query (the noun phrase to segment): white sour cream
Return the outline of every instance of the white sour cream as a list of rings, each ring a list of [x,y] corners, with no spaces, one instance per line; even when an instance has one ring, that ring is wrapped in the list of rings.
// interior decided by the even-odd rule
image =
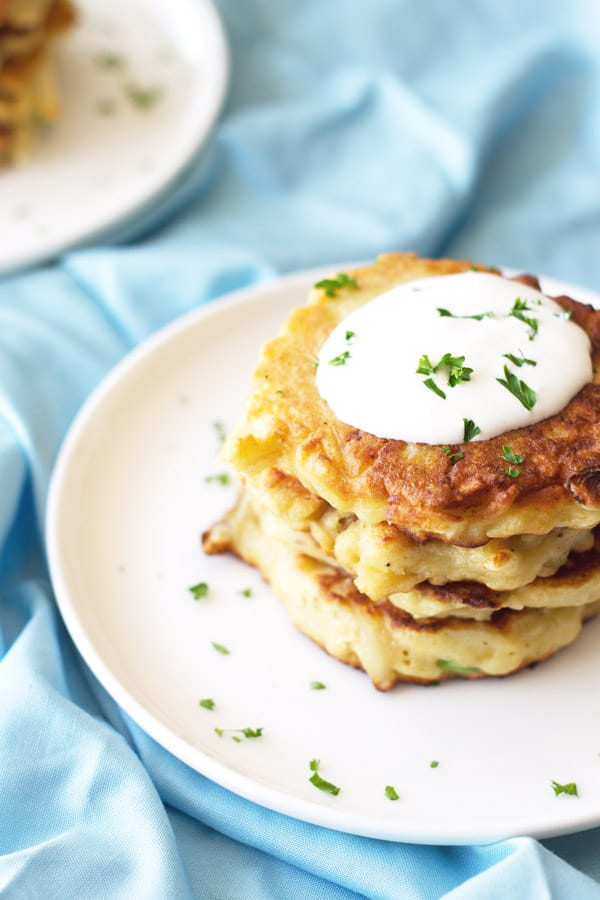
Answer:
[[[516,428],[532,424],[559,412],[592,377],[590,342],[584,330],[569,320],[559,305],[535,289],[489,273],[469,272],[416,280],[393,288],[353,312],[337,326],[321,348],[316,376],[318,392],[341,421],[382,438],[434,444],[452,444],[464,441],[464,419],[470,420],[481,430],[474,440],[487,439]],[[516,389],[530,405],[535,391],[534,404],[530,410],[497,379],[507,380],[504,367],[517,378]],[[455,358],[464,356],[463,368],[473,369],[470,374],[440,362],[446,353]],[[416,370],[425,355],[435,372],[418,374]],[[424,384],[428,377],[445,396],[445,400]],[[448,383],[453,371],[455,377],[470,377],[452,386]],[[531,325],[513,315],[511,310],[538,323]],[[516,364],[503,354],[534,362]],[[485,314],[482,319],[458,318]],[[440,315],[439,308],[453,315]]]

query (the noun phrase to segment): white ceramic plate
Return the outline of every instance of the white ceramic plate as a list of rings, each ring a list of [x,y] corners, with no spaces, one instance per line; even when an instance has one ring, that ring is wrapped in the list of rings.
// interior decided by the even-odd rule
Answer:
[[[91,397],[68,434],[55,470],[49,500],[47,539],[53,583],[65,622],[85,660],[112,696],[151,736],[194,769],[259,804],[320,825],[379,838],[428,843],[486,842],[520,833],[548,836],[600,825],[600,699],[596,689],[600,620],[587,625],[577,643],[541,666],[507,679],[449,683],[434,689],[405,685],[385,694],[377,693],[366,676],[332,659],[292,628],[273,594],[250,568],[230,557],[204,557],[198,536],[232,502],[234,489],[204,479],[221,471],[215,420],[231,426],[238,415],[261,342],[275,333],[291,308],[301,303],[319,273],[311,272],[236,293],[181,320],[156,335],[122,362]],[[321,759],[321,775],[342,788],[338,797],[320,792],[308,782],[310,759]],[[219,738],[213,728],[264,728],[263,737],[235,742],[230,732]],[[554,796],[550,780],[578,783],[580,797]],[[187,588],[203,580],[211,586],[207,597],[195,602]],[[401,799],[392,803],[383,793],[386,785],[394,785]],[[213,712],[198,706],[200,698],[215,699]],[[230,655],[216,653],[212,641],[227,646]],[[326,690],[310,690],[313,679],[326,683]],[[564,286],[546,282],[547,289],[562,291]],[[591,294],[572,288],[579,298]]]
[[[131,0],[112,4],[102,0],[77,0],[81,21],[58,45],[57,52],[64,116],[43,135],[32,157],[21,167],[0,173],[0,272],[48,258],[70,246],[85,241],[132,214],[164,190],[194,156],[210,132],[223,101],[227,84],[228,54],[222,26],[210,0]]]

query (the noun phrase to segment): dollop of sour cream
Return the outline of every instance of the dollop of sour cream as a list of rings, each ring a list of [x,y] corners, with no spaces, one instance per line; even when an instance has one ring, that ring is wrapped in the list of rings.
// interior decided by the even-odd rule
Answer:
[[[318,391],[341,421],[382,438],[433,444],[451,444],[471,440],[483,440],[541,420],[559,412],[592,377],[591,349],[588,337],[554,301],[530,287],[490,273],[468,272],[411,281],[385,292],[347,316],[328,337],[319,353],[316,380]]]

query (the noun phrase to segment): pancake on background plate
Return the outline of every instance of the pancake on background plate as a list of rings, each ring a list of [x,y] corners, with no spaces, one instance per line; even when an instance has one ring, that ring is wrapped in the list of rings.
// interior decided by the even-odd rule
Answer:
[[[61,112],[53,55],[54,45],[59,37],[75,23],[74,6],[66,0],[0,0],[0,164],[13,164],[26,158],[34,145],[36,136],[40,128],[56,120]]]

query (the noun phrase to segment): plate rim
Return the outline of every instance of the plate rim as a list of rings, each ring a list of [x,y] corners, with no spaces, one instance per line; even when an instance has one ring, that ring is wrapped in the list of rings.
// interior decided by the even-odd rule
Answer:
[[[540,820],[540,813],[530,816],[530,823],[517,832],[505,823],[495,831],[488,830],[484,835],[463,828],[452,833],[439,831],[433,820],[430,827],[413,831],[402,821],[387,823],[372,815],[363,816],[292,795],[235,771],[176,733],[129,691],[95,647],[77,613],[76,602],[70,596],[62,570],[58,537],[63,485],[68,477],[70,462],[98,405],[116,388],[128,373],[191,328],[206,320],[271,293],[299,287],[309,288],[315,280],[334,270],[344,271],[363,266],[362,262],[347,262],[301,270],[229,292],[181,316],[158,330],[125,355],[101,380],[84,401],[67,430],[53,466],[48,490],[44,526],[44,538],[52,588],[61,617],[81,658],[101,685],[133,721],[164,749],[195,771],[239,796],[269,810],[314,825],[350,834],[388,841],[427,845],[482,845],[522,835],[543,839],[571,834],[600,826],[600,807],[596,813],[568,814],[572,807],[557,811],[552,826]],[[600,292],[557,279],[539,276],[547,290],[584,294],[587,300],[594,296],[600,307]],[[508,275],[516,270],[507,267],[501,270]]]
[[[179,178],[183,176],[205,149],[225,104],[231,84],[231,51],[225,27],[214,0],[195,0],[199,13],[208,24],[210,30],[206,40],[215,44],[213,56],[220,64],[211,72],[214,76],[205,109],[205,116],[197,121],[194,135],[170,172],[144,196],[116,214],[104,216],[100,222],[81,231],[77,237],[69,239],[48,237],[39,243],[36,249],[25,251],[4,262],[0,261],[0,277],[12,276],[33,266],[48,263],[65,253],[86,247],[96,241],[100,241],[114,229],[127,224],[133,216],[140,215],[163,197]]]

